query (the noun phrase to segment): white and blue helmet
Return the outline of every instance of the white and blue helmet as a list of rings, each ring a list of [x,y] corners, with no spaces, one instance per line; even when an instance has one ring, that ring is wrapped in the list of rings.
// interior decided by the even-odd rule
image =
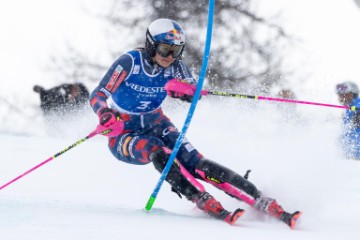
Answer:
[[[180,24],[173,20],[169,19],[159,19],[152,22],[149,26],[146,33],[146,39],[145,48],[150,57],[155,56],[157,47],[159,43],[163,43],[171,45],[183,46],[181,53],[178,57],[179,59],[185,46],[185,34]]]

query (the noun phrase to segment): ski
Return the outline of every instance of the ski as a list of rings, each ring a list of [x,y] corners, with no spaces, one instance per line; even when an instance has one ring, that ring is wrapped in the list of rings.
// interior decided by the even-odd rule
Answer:
[[[236,209],[233,213],[229,213],[225,219],[226,222],[232,225],[237,221],[237,219],[241,217],[245,212],[245,210],[238,208],[240,209]]]
[[[294,229],[297,221],[301,216],[303,212],[297,211],[292,214],[286,212],[282,214],[280,220],[286,224],[292,229]]]

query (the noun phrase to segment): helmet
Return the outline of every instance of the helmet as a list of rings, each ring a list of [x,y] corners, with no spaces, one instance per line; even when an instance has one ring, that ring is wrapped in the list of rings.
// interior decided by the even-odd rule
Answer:
[[[175,58],[180,59],[185,45],[185,34],[180,24],[173,20],[167,19],[159,19],[152,22],[149,26],[146,33],[146,39],[145,48],[147,52],[150,57],[154,57],[156,53],[158,45],[161,43],[163,43],[171,45],[182,46],[179,52]]]
[[[354,82],[348,81],[341,83],[336,85],[336,93],[339,94],[353,93],[353,94],[357,95],[359,94],[359,90],[358,86]]]

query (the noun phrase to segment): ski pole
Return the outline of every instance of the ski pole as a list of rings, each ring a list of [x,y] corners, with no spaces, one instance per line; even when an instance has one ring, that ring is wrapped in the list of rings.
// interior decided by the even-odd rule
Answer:
[[[206,72],[208,60],[210,52],[211,39],[212,33],[214,13],[214,4],[215,6],[214,0],[209,0],[208,13],[208,20],[206,40],[205,44],[204,55],[201,69],[199,79],[195,93],[191,104],[186,118],[182,129],[173,149],[171,154],[159,179],[157,184],[154,189],[146,204],[145,209],[146,211],[150,211],[154,203],[162,185],[168,173],[169,172],[177,154],[189,126],[194,112],[199,99]]]
[[[207,90],[203,91],[203,95],[208,95],[225,96],[239,98],[247,99],[262,100],[273,101],[282,102],[286,102],[300,104],[305,104],[321,106],[328,107],[339,108],[346,109],[354,111],[357,110],[355,106],[346,106],[329,104],[313,102],[296,100],[291,99],[279,98],[267,97],[255,95],[248,95],[233,93],[214,91],[205,91]]]
[[[107,130],[100,132],[98,130],[94,130],[94,131],[84,138],[78,141],[64,149],[57,153],[53,156],[40,163],[32,168],[13,179],[0,187],[0,191],[1,190],[11,184],[28,174],[40,167],[51,161],[57,157],[68,151],[73,148],[79,145],[85,141],[93,137],[98,134],[105,134],[112,130]]]

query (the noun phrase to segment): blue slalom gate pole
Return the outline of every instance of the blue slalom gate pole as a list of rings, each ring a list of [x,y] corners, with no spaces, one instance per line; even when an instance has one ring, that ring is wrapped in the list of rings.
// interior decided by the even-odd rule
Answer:
[[[210,53],[210,49],[212,34],[213,23],[214,13],[215,0],[209,0],[208,13],[207,32],[204,52],[202,65],[200,73],[199,79],[195,93],[191,104],[186,118],[181,132],[177,140],[167,163],[154,190],[153,191],[145,207],[145,210],[150,211],[154,203],[162,185],[167,175],[170,170],[173,163],[184,138],[191,121],[200,96],[203,83],[205,78],[208,61]]]

